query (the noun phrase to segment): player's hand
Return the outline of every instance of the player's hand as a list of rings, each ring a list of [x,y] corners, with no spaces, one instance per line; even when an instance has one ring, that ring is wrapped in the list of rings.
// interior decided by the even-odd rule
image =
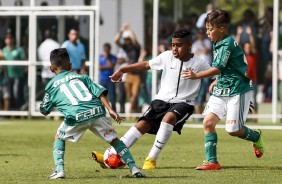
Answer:
[[[114,71],[113,75],[109,76],[110,77],[112,82],[117,83],[121,81],[122,80],[123,72],[122,72],[119,70],[115,72]]]
[[[182,78],[187,79],[197,79],[196,76],[196,75],[193,71],[192,69],[188,68],[184,70],[182,70],[181,75]]]
[[[109,110],[109,113],[112,118],[119,124],[122,123],[120,122],[124,120],[124,118],[120,117],[115,111],[111,110]]]
[[[212,94],[213,89],[216,83],[216,81],[215,81],[211,83],[209,87],[209,93]]]

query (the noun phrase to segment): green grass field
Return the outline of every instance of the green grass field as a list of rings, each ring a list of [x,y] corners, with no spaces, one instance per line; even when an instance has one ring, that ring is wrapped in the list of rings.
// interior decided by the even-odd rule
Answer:
[[[63,180],[48,181],[47,177],[51,172],[53,167],[52,148],[54,134],[60,123],[59,121],[43,120],[0,120],[0,183],[3,184],[9,183],[28,184],[34,183],[38,184],[45,183],[73,183],[77,184],[84,183],[108,184],[127,183],[148,183],[152,184],[157,183],[167,183],[171,184],[178,183],[233,183],[256,183],[281,183],[282,179],[281,153],[281,130],[263,130],[264,139],[266,144],[266,152],[262,159],[255,158],[253,154],[251,143],[230,136],[222,129],[218,129],[219,142],[218,145],[218,158],[222,166],[222,170],[218,171],[196,171],[195,166],[199,165],[204,160],[203,129],[184,128],[181,137],[175,132],[161,154],[157,163],[157,169],[150,171],[145,171],[147,178],[141,179],[130,178],[130,173],[128,168],[114,170],[106,169],[102,169],[91,159],[91,151],[94,149],[103,153],[108,146],[107,144],[87,131],[81,140],[77,143],[66,143],[65,166],[67,178]],[[154,136],[150,135],[144,135],[131,149],[137,164],[141,167],[154,141]],[[114,124],[120,136],[130,127],[122,126]]]

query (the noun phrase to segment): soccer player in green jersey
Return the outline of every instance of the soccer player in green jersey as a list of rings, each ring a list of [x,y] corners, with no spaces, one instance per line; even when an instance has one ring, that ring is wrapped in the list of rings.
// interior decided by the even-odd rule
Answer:
[[[78,142],[87,129],[88,129],[96,135],[109,143],[116,151],[126,163],[129,167],[133,177],[144,177],[144,175],[136,165],[134,160],[130,152],[123,142],[117,138],[117,134],[110,121],[106,116],[105,106],[111,117],[118,123],[120,123],[122,119],[111,107],[106,98],[107,90],[103,87],[95,83],[86,75],[81,75],[71,72],[71,65],[68,53],[65,48],[60,48],[52,51],[50,55],[50,61],[51,63],[50,70],[56,74],[56,75],[47,85],[45,89],[45,95],[40,107],[41,114],[47,115],[50,113],[53,107],[57,107],[59,111],[63,113],[64,117],[64,121],[62,122],[55,135],[55,140],[53,146],[53,156],[56,167],[55,171],[48,177],[51,179],[65,178],[64,163],[65,141]]]
[[[211,85],[209,89],[212,94],[203,113],[205,116],[203,121],[205,137],[205,148],[206,160],[203,165],[196,167],[197,170],[216,170],[221,169],[221,167],[217,160],[217,134],[215,128],[216,124],[223,118],[225,118],[225,129],[231,136],[235,136],[245,140],[253,142],[253,147],[256,157],[259,158],[263,155],[264,147],[261,131],[249,129],[248,127],[244,126],[250,105],[251,93],[252,87],[250,79],[246,77],[247,67],[247,62],[244,54],[242,50],[232,37],[228,35],[228,27],[230,23],[230,17],[229,13],[223,10],[214,10],[206,16],[206,31],[207,35],[213,43],[213,58],[212,67],[208,70],[196,73],[189,69],[182,72],[182,76],[186,79],[196,79],[216,76],[216,80]]]

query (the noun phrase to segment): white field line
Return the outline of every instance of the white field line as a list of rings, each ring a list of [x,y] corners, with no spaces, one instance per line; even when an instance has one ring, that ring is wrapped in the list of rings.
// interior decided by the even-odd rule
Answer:
[[[282,126],[275,126],[259,125],[245,125],[248,127],[252,129],[259,129],[274,130],[282,130]],[[203,128],[203,125],[195,124],[187,124],[187,122],[184,126],[184,128]],[[122,123],[118,126],[132,126],[136,123]],[[225,128],[225,125],[217,125],[216,128],[223,128],[221,129]]]

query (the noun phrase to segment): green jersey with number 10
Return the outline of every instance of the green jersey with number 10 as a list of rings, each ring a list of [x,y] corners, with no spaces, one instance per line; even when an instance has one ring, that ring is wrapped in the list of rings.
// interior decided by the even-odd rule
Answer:
[[[218,96],[234,96],[239,94],[243,94],[251,90],[252,90],[252,84],[250,79],[246,77],[248,66],[246,58],[241,48],[231,36],[227,36],[222,40],[214,44],[213,51],[213,58],[212,67],[218,68],[222,72],[216,76],[217,83],[213,89],[213,95]]]
[[[53,107],[57,107],[60,112],[64,114],[64,120],[66,124],[72,126],[77,124],[82,123],[105,116],[105,108],[99,98],[102,93],[106,94],[107,90],[103,87],[98,84],[94,83],[87,75],[80,75],[72,72],[66,71],[62,71],[53,78],[47,85],[45,89],[45,95],[41,104],[40,105],[40,110],[45,114],[49,114]]]

